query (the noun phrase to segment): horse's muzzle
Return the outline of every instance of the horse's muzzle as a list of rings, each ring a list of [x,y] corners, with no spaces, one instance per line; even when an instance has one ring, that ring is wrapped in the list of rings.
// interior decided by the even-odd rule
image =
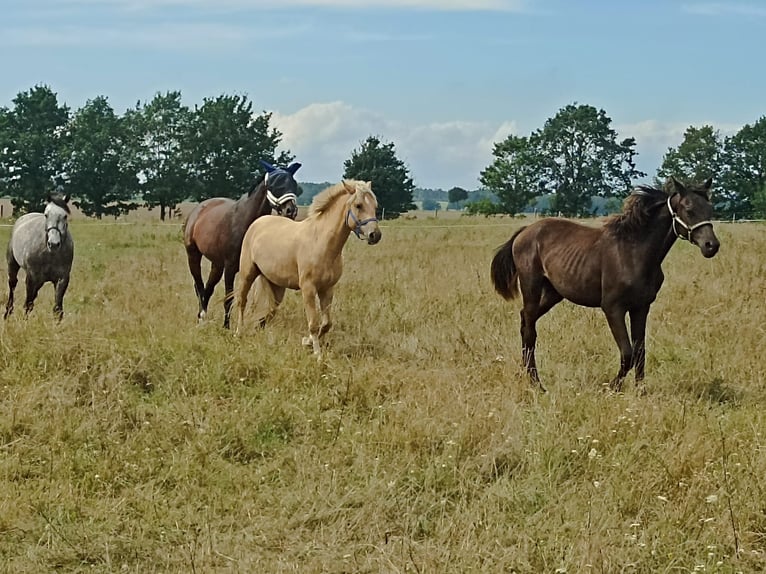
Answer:
[[[377,244],[380,240],[382,236],[380,229],[375,229],[374,231],[370,232],[367,236],[367,240],[368,244],[372,245]]]
[[[703,256],[706,258],[711,258],[716,255],[720,247],[720,242],[716,239],[708,240],[703,242],[699,247]]]

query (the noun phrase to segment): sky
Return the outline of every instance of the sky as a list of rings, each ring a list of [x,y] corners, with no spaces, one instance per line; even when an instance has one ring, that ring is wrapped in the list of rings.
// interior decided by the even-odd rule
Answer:
[[[393,145],[418,187],[477,189],[481,170],[493,163],[492,147],[510,135],[529,135],[565,106],[576,102],[605,110],[620,137],[635,137],[638,167],[653,177],[668,147],[680,145],[686,127],[711,124],[726,136],[766,114],[766,75],[762,69],[766,46],[766,1],[712,2],[697,0],[76,0],[4,0],[0,16],[0,53],[4,54],[0,82],[0,106],[11,107],[14,96],[37,85],[47,85],[73,110],[98,96],[106,96],[118,114],[167,91],[179,90],[189,107],[223,94],[248,95],[256,110],[272,112],[272,125],[283,134],[281,149],[288,149],[302,164],[299,181],[338,182],[343,175],[343,162],[372,134]]]

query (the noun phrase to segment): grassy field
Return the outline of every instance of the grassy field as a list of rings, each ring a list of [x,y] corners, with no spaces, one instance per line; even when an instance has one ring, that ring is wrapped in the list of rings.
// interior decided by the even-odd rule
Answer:
[[[76,256],[62,324],[54,322],[52,288],[46,285],[31,316],[23,318],[23,285],[19,285],[17,313],[0,327],[0,571],[17,573],[62,572],[407,572],[418,573],[471,572],[760,572],[766,569],[766,345],[766,232],[756,224],[717,224],[722,251],[710,261],[686,242],[675,245],[665,263],[666,282],[649,316],[646,396],[628,378],[623,395],[608,394],[603,386],[618,370],[618,354],[601,312],[562,303],[539,323],[538,362],[548,394],[533,392],[520,367],[518,303],[504,303],[491,289],[487,270],[494,250],[521,223],[507,219],[420,219],[385,223],[381,244],[371,247],[350,237],[334,309],[335,325],[321,364],[299,343],[307,328],[299,295],[290,292],[273,324],[261,331],[250,325],[239,339],[222,329],[222,285],[216,293],[206,325],[196,326],[196,302],[182,247],[179,222],[114,225],[74,220]],[[7,291],[4,260],[0,265],[3,305]],[[10,228],[0,227],[0,245],[6,246]]]

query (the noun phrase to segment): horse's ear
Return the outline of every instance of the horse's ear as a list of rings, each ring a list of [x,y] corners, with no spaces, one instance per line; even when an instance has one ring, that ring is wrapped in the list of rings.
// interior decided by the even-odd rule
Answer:
[[[342,182],[345,189],[346,189],[347,193],[352,194],[356,192],[356,189],[354,185],[349,182],[349,181],[344,179]]]
[[[712,187],[712,177],[710,177],[704,182],[703,186],[705,190],[709,191]]]
[[[259,160],[260,164],[263,166],[267,173],[269,173],[275,170],[276,169],[274,166],[267,162],[263,160]]]
[[[670,185],[669,186],[672,190],[681,194],[686,194],[686,188],[675,176],[671,175],[668,180]]]
[[[65,196],[64,194],[63,201],[66,203],[68,203],[70,199],[70,195],[68,194],[66,194]]]
[[[302,165],[302,164],[298,162],[294,162],[286,168],[286,171],[290,173],[290,174],[294,176],[295,174]]]

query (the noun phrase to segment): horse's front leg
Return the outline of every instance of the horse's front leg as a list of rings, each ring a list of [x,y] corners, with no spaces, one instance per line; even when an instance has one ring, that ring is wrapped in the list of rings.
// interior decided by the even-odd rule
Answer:
[[[43,282],[37,280],[27,272],[26,283],[26,297],[24,309],[26,314],[27,314],[33,310],[35,301],[39,291],[42,286]]]
[[[619,348],[621,359],[619,372],[615,378],[611,381],[610,386],[612,389],[619,392],[622,387],[623,380],[633,365],[633,359],[632,348],[625,321],[625,317],[626,311],[621,308],[610,309],[604,309],[604,311],[612,334]]]
[[[319,334],[320,338],[330,330],[332,326],[331,308],[334,292],[334,287],[331,287],[319,294],[319,299],[321,318]]]
[[[260,273],[259,269],[250,261],[245,258],[240,262],[240,268],[239,279],[240,283],[237,296],[238,308],[238,320],[236,334],[239,335],[243,327],[246,307],[248,295],[252,285]]]
[[[224,270],[224,283],[225,287],[224,310],[224,321],[223,325],[227,330],[230,326],[230,316],[234,295],[234,284],[237,271],[234,266],[226,266]]]
[[[54,313],[59,321],[63,319],[63,299],[68,287],[69,281],[70,279],[68,274],[57,281],[55,287],[55,304],[53,309]]]
[[[9,293],[4,316],[7,319],[12,312],[14,307],[14,292],[18,282],[18,274],[20,267],[12,257],[8,265],[8,276]]]
[[[630,311],[631,337],[633,344],[632,350],[633,356],[633,365],[635,368],[635,377],[637,382],[641,382],[644,378],[645,370],[645,358],[646,354],[645,347],[645,336],[649,305],[636,309]]]
[[[314,285],[309,285],[303,284],[301,288],[308,324],[309,336],[302,339],[302,344],[306,346],[311,346],[316,357],[321,359],[321,347],[319,342],[320,328],[320,316],[317,291]]]

